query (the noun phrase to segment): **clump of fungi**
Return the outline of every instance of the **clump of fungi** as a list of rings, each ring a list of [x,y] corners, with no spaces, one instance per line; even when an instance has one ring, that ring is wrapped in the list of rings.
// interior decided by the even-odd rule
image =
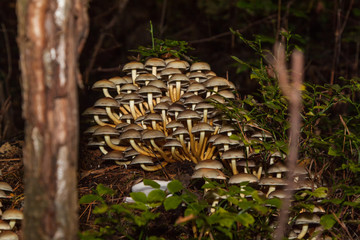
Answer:
[[[2,212],[3,204],[1,200],[10,198],[12,197],[7,194],[7,192],[13,192],[13,190],[11,186],[6,182],[2,181],[0,181],[0,213],[1,218],[0,223],[0,240],[3,239],[12,239],[14,240],[19,239],[16,233],[12,231],[16,224],[17,223],[23,219],[23,212],[17,209],[8,209]],[[0,175],[1,177],[1,173],[0,171]]]
[[[264,193],[264,197],[274,197],[283,198],[285,194],[281,194],[286,183],[284,179],[287,171],[284,161],[286,156],[276,151],[264,153],[260,143],[274,141],[273,135],[254,124],[243,124],[241,132],[246,144],[242,141],[232,139],[230,135],[240,133],[232,126],[232,120],[216,109],[213,103],[225,105],[235,98],[234,92],[234,84],[225,78],[217,76],[206,62],[196,62],[190,65],[187,61],[176,59],[149,58],[145,63],[134,61],[125,64],[122,71],[125,75],[97,81],[91,88],[103,92],[103,97],[97,100],[93,106],[85,110],[83,115],[90,116],[96,124],[85,131],[90,137],[88,145],[98,147],[104,155],[103,160],[112,160],[121,165],[138,165],[146,171],[156,171],[173,162],[192,162],[196,165],[193,178],[201,178],[216,179],[221,182],[229,178],[222,172],[223,166],[232,173],[228,184],[240,184],[248,181]],[[298,190],[305,189],[310,190],[308,180],[308,174],[304,168],[299,166],[295,171]],[[299,238],[307,234],[303,230]],[[263,157],[267,156],[264,162]]]

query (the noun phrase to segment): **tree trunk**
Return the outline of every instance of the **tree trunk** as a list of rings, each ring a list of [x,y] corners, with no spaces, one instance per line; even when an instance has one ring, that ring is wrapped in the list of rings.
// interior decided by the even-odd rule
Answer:
[[[69,240],[76,239],[78,227],[77,206],[77,185],[78,121],[77,82],[80,78],[77,61],[88,32],[87,4],[86,0],[18,0],[17,4],[18,26],[18,43],[20,51],[20,62],[22,74],[23,108],[23,116],[26,122],[25,129],[24,163],[25,171],[25,206],[24,211],[25,219],[23,225],[24,239],[64,239]]]

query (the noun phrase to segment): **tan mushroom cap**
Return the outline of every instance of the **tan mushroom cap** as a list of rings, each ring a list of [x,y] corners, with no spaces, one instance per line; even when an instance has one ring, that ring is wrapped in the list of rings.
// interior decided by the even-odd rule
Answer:
[[[200,161],[195,167],[195,171],[196,170],[203,168],[219,169],[223,169],[223,165],[220,161],[209,159],[208,159]]]
[[[164,60],[160,58],[149,58],[145,63],[145,69],[149,70],[153,67],[161,68],[161,69],[165,68],[166,64]]]
[[[0,182],[0,190],[7,191],[13,192],[12,191],[14,190],[12,188],[8,183],[4,182]]]
[[[141,135],[139,131],[133,129],[129,129],[131,130],[126,131],[121,134],[119,138],[120,138],[120,140],[138,139],[141,139]]]
[[[190,68],[190,70],[191,72],[196,71],[210,71],[211,69],[210,65],[208,63],[204,62],[195,62],[197,63],[193,63]]]
[[[123,152],[114,150],[112,151],[111,151],[106,154],[101,158],[104,160],[123,160],[125,156],[124,156]]]
[[[3,212],[2,216],[2,220],[22,220],[24,218],[23,213],[22,211],[15,209],[9,209],[4,212]]]
[[[0,231],[7,230],[11,230],[11,227],[8,222],[1,220],[0,221]]]
[[[132,160],[130,164],[132,165],[137,164],[153,164],[153,161],[151,157],[144,155],[140,154],[138,155]]]
[[[83,133],[86,134],[90,134],[90,135],[94,133],[96,129],[100,127],[99,125],[95,125],[93,126],[92,126],[86,129]]]
[[[203,122],[198,122],[200,123],[195,124],[192,129],[192,133],[209,132],[214,132],[214,127],[207,123]]]
[[[178,74],[182,74],[182,72],[177,68],[166,68],[162,70],[160,74],[161,77],[167,77],[171,75]]]
[[[286,181],[284,179],[280,178],[262,178],[259,183],[259,185],[270,186],[284,186],[286,185]]]
[[[164,133],[158,130],[144,130],[141,135],[143,140],[151,140],[160,139],[164,139],[165,137]]]
[[[131,102],[129,101],[134,101],[134,104],[138,104],[143,102],[144,101],[142,97],[139,94],[135,93],[130,93],[126,94],[121,98],[120,103],[124,104],[128,104]]]
[[[191,177],[192,179],[203,178],[214,179],[225,180],[226,178],[226,176],[221,171],[217,169],[206,168],[203,168],[196,170]]]
[[[115,84],[116,85],[123,85],[129,83],[131,83],[132,82],[130,78],[125,78],[118,76],[114,76],[116,77],[113,77],[107,80]]]
[[[115,89],[116,89],[116,85],[112,82],[108,80],[104,79],[96,81],[92,86],[92,89],[95,90],[101,90],[102,88]]]
[[[82,114],[83,115],[99,115],[103,116],[107,115],[106,110],[103,108],[90,107],[86,109]]]
[[[15,233],[11,231],[2,231],[0,234],[0,240],[17,240],[19,239],[16,233]]]
[[[176,68],[182,70],[182,71],[188,69],[188,65],[189,65],[186,61],[180,60],[174,60],[176,61],[172,61],[167,64],[166,68]]]
[[[166,126],[167,129],[176,128],[184,128],[184,126],[181,122],[173,120],[174,121],[169,122]]]
[[[201,117],[197,112],[190,110],[186,110],[181,112],[180,112],[177,118],[178,122],[179,121],[183,120],[182,121],[190,119],[193,120],[200,120],[201,118]]]
[[[241,150],[237,150],[233,149],[235,150],[230,150],[226,151],[222,154],[221,159],[227,160],[236,159],[244,159],[245,157],[245,153]],[[216,138],[215,143],[217,140]]]
[[[182,147],[181,143],[177,140],[175,139],[171,139],[173,140],[168,140],[163,146],[163,148],[176,147],[182,148]]]
[[[245,182],[254,183],[258,183],[259,181],[259,180],[255,175],[244,173],[239,173],[235,175],[234,175],[230,178],[228,183],[231,184],[237,184]]]
[[[95,103],[94,106],[95,107],[105,107],[118,108],[119,106],[119,104],[115,99],[107,97],[106,97],[98,99]]]
[[[144,85],[146,82],[150,82],[153,81],[158,80],[157,77],[150,73],[143,73],[145,74],[140,74],[140,75],[136,77],[135,82],[140,85]]]
[[[94,131],[93,136],[102,136],[106,135],[111,136],[119,136],[120,134],[115,128],[108,126],[102,126],[95,130],[95,133]]]
[[[306,212],[300,214],[299,215],[296,219],[295,223],[296,225],[313,224],[320,224],[320,217],[315,214]]]
[[[130,62],[124,65],[123,69],[122,70],[122,71],[127,72],[128,72],[134,69],[144,69],[144,64],[140,63],[142,62],[133,61],[131,62]]]
[[[137,91],[139,88],[136,86],[132,84],[128,84],[130,83],[123,85],[120,91],[122,93],[128,93],[128,91],[133,92]]]
[[[282,162],[278,162],[274,164],[268,169],[267,173],[268,172],[270,174],[277,173],[281,173],[288,172],[288,169],[286,165],[285,166]]]

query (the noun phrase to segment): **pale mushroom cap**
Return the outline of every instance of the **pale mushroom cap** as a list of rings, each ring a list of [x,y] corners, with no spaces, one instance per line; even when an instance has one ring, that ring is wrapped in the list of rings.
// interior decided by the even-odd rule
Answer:
[[[120,140],[137,139],[141,139],[141,135],[139,131],[133,129],[129,129],[131,130],[126,131],[121,134],[119,138],[120,138]]]
[[[229,151],[225,151],[222,155],[221,158],[225,160],[238,159],[244,159],[245,157],[245,153],[241,150],[227,150]],[[215,143],[217,140],[216,138]]]
[[[104,160],[122,160],[124,159],[124,155],[123,152],[118,151],[114,150],[109,152],[101,158]]]
[[[299,215],[294,223],[298,225],[311,224],[320,224],[320,217],[315,214],[305,212],[300,214]]]
[[[166,142],[163,146],[163,148],[173,147],[177,147],[181,148],[182,146],[180,142],[178,140],[174,139],[172,140],[170,140]]]
[[[180,122],[176,121],[173,121],[169,122],[166,126],[166,128],[177,128],[181,127],[179,128],[184,128],[184,125]]]
[[[164,133],[158,130],[144,130],[142,133],[142,138],[143,140],[160,139],[164,139],[165,137]]]
[[[162,70],[160,74],[161,77],[166,76],[166,77],[170,75],[178,74],[182,74],[182,72],[177,68],[166,68]]]
[[[205,87],[207,88],[220,87],[221,89],[225,89],[229,87],[229,81],[227,79],[220,77],[213,77],[204,82]]]
[[[209,64],[205,62],[195,62],[197,63],[193,63],[190,68],[190,70],[191,72],[196,71],[210,71],[211,69]]]
[[[259,185],[270,186],[282,186],[286,185],[286,183],[284,179],[278,178],[262,178],[259,183]]]
[[[116,85],[122,85],[127,83],[131,83],[124,78],[119,76],[115,76],[117,77],[113,77],[107,80],[115,84]]]
[[[118,136],[121,134],[116,129],[110,126],[102,126],[95,130],[95,133],[94,131],[93,136],[102,136],[106,135],[113,136]]]
[[[15,209],[9,209],[4,212],[3,211],[2,220],[22,220],[24,216],[23,217],[23,212],[19,210]]]
[[[167,86],[166,85],[163,81],[159,80],[156,80],[149,82],[150,83],[146,86],[151,86],[156,87],[162,91],[166,91],[167,90]]]
[[[124,65],[124,66],[122,70],[122,71],[127,72],[131,71],[133,69],[144,69],[144,64],[143,64],[140,62],[133,61],[131,62],[130,62]]]
[[[112,82],[108,80],[104,79],[102,80],[97,81],[93,84],[92,89],[94,90],[98,90],[103,88],[116,89],[116,85]]]
[[[185,120],[189,119],[194,120],[200,120],[201,118],[201,117],[197,112],[190,110],[187,110],[180,112],[177,118],[177,120]]]
[[[0,231],[7,230],[11,230],[11,226],[6,221],[0,220]]]
[[[147,97],[148,93],[152,93],[155,97],[158,97],[162,95],[162,93],[160,89],[156,87],[152,86],[148,86],[150,85],[146,86],[145,86],[141,88],[140,88],[138,92],[140,96],[145,97]]]
[[[283,163],[279,162],[278,162],[274,164],[268,169],[267,173],[268,172],[270,174],[275,173],[279,173],[288,172],[288,168]]]
[[[203,160],[198,163],[195,167],[195,171],[196,170],[203,168],[219,169],[223,169],[223,165],[220,161],[209,159],[205,160]]]
[[[216,179],[225,180],[226,178],[226,176],[221,171],[217,169],[206,168],[202,168],[197,170],[196,170],[191,177],[193,179],[199,178],[203,178]]]
[[[145,68],[148,69],[154,66],[155,67],[160,67],[165,68],[166,64],[164,60],[160,58],[149,58],[145,63]]]
[[[188,63],[184,61],[180,60],[174,60],[176,61],[172,61],[167,64],[166,68],[176,68],[181,70],[185,70],[189,67],[187,67]]]
[[[86,134],[93,134],[97,128],[98,129],[100,126],[99,125],[96,125],[92,126],[86,129],[83,133]]]
[[[83,115],[99,115],[103,116],[107,115],[106,110],[102,108],[101,108],[90,107],[86,109],[82,114]]]
[[[244,173],[240,173],[235,175],[234,175],[230,178],[228,183],[231,184],[238,184],[244,182],[254,183],[258,183],[259,181],[259,180],[255,175]]]
[[[98,99],[95,103],[94,106],[95,107],[107,107],[118,108],[119,106],[119,104],[115,99],[107,97],[106,97]]]
[[[15,233],[11,231],[2,231],[0,234],[0,240],[17,240],[19,239],[16,233]]]
[[[143,84],[147,81],[152,81],[157,80],[157,77],[150,73],[143,73],[145,74],[141,74],[135,78],[135,82],[138,84]]]
[[[195,124],[192,129],[192,133],[207,132],[213,132],[214,130],[214,126],[213,128],[210,124],[202,122],[198,122],[200,123]]]
[[[132,165],[135,164],[153,164],[153,161],[151,157],[140,154],[138,155],[132,160],[130,164]]]
[[[142,131],[143,129],[142,127],[137,124],[131,123],[124,127],[122,132],[125,132],[132,129],[138,131]]]
[[[283,199],[287,197],[289,197],[289,195],[285,190],[281,189],[277,190],[276,190],[270,193],[268,197],[269,199],[273,198],[277,197],[275,198]]]
[[[11,191],[12,193],[13,189],[12,188],[8,183],[4,182],[0,182],[0,190],[7,191]]]
[[[124,104],[128,104],[131,102],[129,101],[134,101],[135,104],[138,104],[143,102],[144,101],[142,97],[138,94],[134,92],[135,93],[130,93],[126,94],[120,99],[120,103]]]

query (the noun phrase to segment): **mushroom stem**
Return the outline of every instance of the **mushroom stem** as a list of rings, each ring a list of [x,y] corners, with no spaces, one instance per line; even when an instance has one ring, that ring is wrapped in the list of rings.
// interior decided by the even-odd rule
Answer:
[[[151,113],[154,113],[154,109],[152,108],[154,108],[153,101],[153,94],[152,93],[148,93],[147,95],[148,99],[148,105]]]
[[[114,116],[113,112],[112,112],[110,107],[105,107],[106,112],[109,118],[116,124],[118,124],[122,122]]]
[[[134,139],[130,139],[129,141],[134,150],[135,150],[141,154],[144,155],[152,157],[161,157],[160,155],[149,152],[144,150],[139,146],[138,145],[135,141]]]
[[[164,151],[160,148],[158,146],[155,142],[154,139],[150,139],[151,146],[152,145],[155,149],[156,150],[157,150],[166,162],[176,162],[173,160],[169,159]]]
[[[99,146],[100,151],[105,155],[109,152],[105,149],[105,147],[104,146]]]
[[[104,138],[104,139],[108,146],[114,150],[121,151],[125,151],[127,147],[124,147],[118,146],[112,143],[109,135],[105,135]]]
[[[304,224],[302,227],[302,229],[298,236],[297,235],[297,239],[302,239],[306,234],[308,230],[308,224]]]
[[[113,98],[110,94],[108,90],[108,88],[102,88],[103,93],[105,97]]]
[[[238,171],[236,165],[236,159],[231,159],[231,165],[232,171],[234,175],[238,174]],[[246,169],[246,168],[247,167],[243,168]]]
[[[161,162],[160,164],[153,166],[147,166],[144,164],[140,164],[141,168],[146,171],[155,171],[159,170],[164,167],[169,163],[167,162]]]
[[[176,81],[176,100],[179,100],[180,98],[181,93],[180,95],[181,92],[181,82],[180,81]]]
[[[268,197],[270,193],[276,190],[276,187],[272,186],[270,186],[268,191],[266,195],[266,197]]]
[[[257,175],[258,179],[262,178],[261,177],[262,171],[262,166],[260,166],[258,170]]]
[[[12,229],[15,227],[16,221],[17,220],[10,220],[9,225],[11,230]]]
[[[102,121],[99,117],[99,115],[94,115],[94,119],[97,124],[101,126],[108,126],[115,127],[115,125],[113,124],[109,124]]]
[[[136,75],[137,77],[136,71],[137,73],[136,69],[132,69],[131,72],[132,80],[134,85],[136,85],[135,83]]]
[[[131,113],[135,121],[137,119],[137,115],[135,109],[135,101],[134,100],[130,100],[129,102],[130,108]]]

